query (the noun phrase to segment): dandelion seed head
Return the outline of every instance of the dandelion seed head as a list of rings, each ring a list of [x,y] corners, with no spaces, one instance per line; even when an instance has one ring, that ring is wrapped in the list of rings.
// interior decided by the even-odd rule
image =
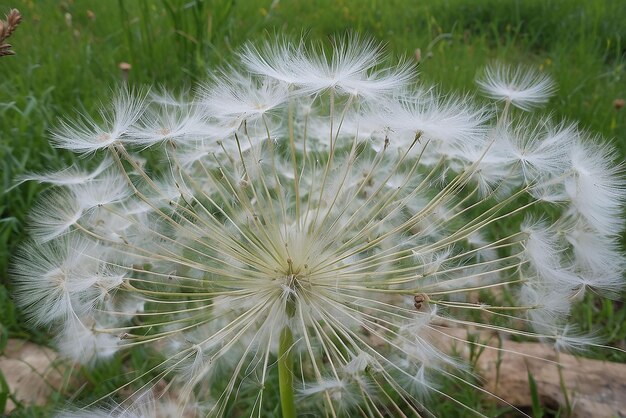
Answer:
[[[101,113],[102,125],[87,117],[80,123],[62,122],[52,142],[75,152],[104,158],[93,173],[76,169],[27,177],[54,185],[31,213],[34,243],[24,244],[13,265],[17,300],[35,324],[55,328],[60,349],[68,356],[89,365],[141,344],[162,355],[159,372],[189,400],[208,395],[205,415],[222,417],[237,400],[250,395],[253,411],[265,410],[269,378],[291,376],[303,412],[344,415],[400,410],[416,415],[429,412],[427,392],[435,392],[458,405],[455,395],[441,392],[437,379],[449,379],[472,386],[465,361],[441,349],[442,327],[471,327],[539,339],[563,348],[595,343],[570,332],[568,317],[572,304],[587,290],[609,296],[622,287],[623,255],[615,240],[622,227],[621,209],[625,196],[623,168],[614,162],[612,147],[599,145],[573,125],[495,113],[474,104],[471,95],[443,97],[433,89],[413,86],[413,69],[410,65],[384,66],[382,50],[375,42],[349,37],[333,44],[333,51],[278,39],[260,47],[245,45],[238,55],[244,69],[228,67],[215,71],[194,97],[161,92],[147,96],[124,91]],[[553,84],[542,76],[501,68],[489,71],[481,86],[491,97],[528,110],[545,101]],[[294,359],[285,373],[281,366],[286,359]]]

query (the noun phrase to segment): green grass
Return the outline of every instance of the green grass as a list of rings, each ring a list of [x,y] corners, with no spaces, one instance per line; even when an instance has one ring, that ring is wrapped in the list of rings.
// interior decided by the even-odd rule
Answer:
[[[11,302],[8,269],[13,251],[27,235],[27,214],[42,187],[30,182],[6,192],[21,173],[61,168],[77,160],[73,155],[49,147],[48,134],[61,117],[73,117],[77,111],[92,112],[100,101],[106,101],[115,85],[123,82],[118,63],[132,63],[128,82],[134,85],[163,85],[173,90],[193,86],[211,70],[230,61],[232,51],[248,40],[260,41],[276,33],[320,39],[355,31],[384,42],[392,56],[413,58],[415,48],[421,48],[420,79],[428,84],[436,83],[443,92],[475,92],[474,79],[486,65],[495,61],[532,65],[552,75],[560,89],[545,110],[557,119],[578,120],[583,128],[606,137],[618,147],[622,160],[626,154],[626,107],[620,111],[613,108],[613,99],[626,97],[626,26],[622,23],[626,12],[626,3],[614,1],[540,0],[521,0],[505,2],[499,0],[419,2],[408,0],[341,0],[295,1],[219,0],[105,1],[1,0],[0,14],[15,6],[24,14],[24,21],[10,40],[18,55],[0,59],[0,336],[25,338],[45,344],[50,342],[47,332],[29,328]],[[573,313],[583,332],[601,329],[609,345],[623,344],[626,337],[626,311],[623,304],[589,296]],[[141,352],[117,360],[104,370],[80,370],[83,381],[106,381],[102,391],[121,383],[117,375],[124,375],[127,361],[141,361]],[[463,402],[489,410],[494,415],[503,412],[472,391],[448,381],[442,389],[454,391]],[[21,408],[14,416],[47,416],[55,405],[53,400],[47,408]],[[625,362],[624,353],[608,350],[591,350],[592,357]],[[82,390],[76,395],[83,403],[105,393]],[[451,405],[435,401],[436,413],[449,417]],[[61,405],[68,393],[55,395]]]

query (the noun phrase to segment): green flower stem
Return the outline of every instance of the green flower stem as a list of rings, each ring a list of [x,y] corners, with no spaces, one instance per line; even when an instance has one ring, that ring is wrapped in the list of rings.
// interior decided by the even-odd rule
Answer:
[[[291,350],[293,343],[293,336],[289,327],[285,326],[281,333],[279,343],[278,361],[279,383],[279,389],[282,414],[282,418],[295,418],[296,414],[292,368],[293,364],[293,355]]]

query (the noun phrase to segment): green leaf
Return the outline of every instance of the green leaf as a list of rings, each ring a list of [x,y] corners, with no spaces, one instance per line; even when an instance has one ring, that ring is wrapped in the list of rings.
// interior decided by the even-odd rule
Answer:
[[[6,381],[2,372],[0,370],[0,411],[4,411],[5,410],[10,391],[9,387]]]
[[[536,383],[530,371],[528,371],[528,377],[530,389],[531,398],[532,402],[532,414],[534,418],[543,418],[544,414],[543,408],[540,401],[539,396],[537,389]]]

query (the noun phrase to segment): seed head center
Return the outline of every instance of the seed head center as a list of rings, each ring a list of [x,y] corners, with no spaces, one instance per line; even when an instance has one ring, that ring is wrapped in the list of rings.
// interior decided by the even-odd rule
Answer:
[[[306,277],[306,271],[308,268],[307,264],[301,265],[295,264],[291,258],[287,258],[287,268],[285,272],[286,285],[294,291],[301,287],[301,283]]]

